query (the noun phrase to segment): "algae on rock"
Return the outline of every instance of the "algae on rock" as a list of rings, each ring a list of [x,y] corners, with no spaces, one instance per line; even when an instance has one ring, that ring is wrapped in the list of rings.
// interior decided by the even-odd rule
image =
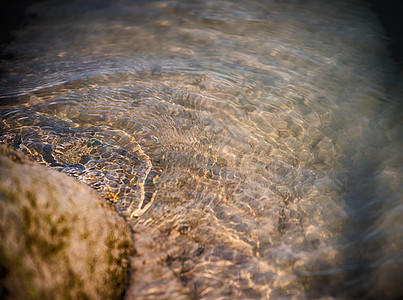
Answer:
[[[131,246],[131,234],[123,220],[113,212],[93,190],[66,175],[44,167],[27,159],[20,153],[4,146],[0,146],[0,291],[0,299],[109,299],[120,298],[127,280],[128,257]]]

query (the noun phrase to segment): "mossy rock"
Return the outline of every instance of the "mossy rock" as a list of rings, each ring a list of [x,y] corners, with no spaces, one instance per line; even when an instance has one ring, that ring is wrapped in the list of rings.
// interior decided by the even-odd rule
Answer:
[[[123,220],[91,189],[72,178],[40,165],[27,159],[20,153],[4,146],[0,147],[0,299],[111,299],[120,298],[126,284],[129,252],[131,248],[131,234]]]

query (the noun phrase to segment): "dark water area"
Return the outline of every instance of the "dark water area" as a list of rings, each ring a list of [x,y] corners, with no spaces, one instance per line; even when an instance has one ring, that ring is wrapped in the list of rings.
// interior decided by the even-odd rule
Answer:
[[[401,20],[400,7],[401,9],[401,2],[396,0],[381,1],[379,0],[365,0],[362,3],[375,13],[381,24],[387,40],[387,47],[393,60],[395,61],[397,70],[403,73],[403,23]],[[35,18],[35,14],[30,14],[26,9],[33,5],[44,1],[42,0],[21,0],[17,2],[15,1],[5,0],[0,3],[0,47],[2,53],[0,55],[8,55],[4,51],[5,46],[13,40],[13,31],[24,26],[29,20]]]
[[[0,43],[1,59],[7,59],[7,55],[4,50],[7,45],[13,40],[13,31],[23,27],[27,22],[30,17],[26,13],[26,9],[31,5],[35,3],[34,1],[2,1],[0,4]]]
[[[403,172],[401,54],[401,24],[393,4],[370,1],[233,1],[122,1],[25,2],[21,7],[14,4],[2,23],[0,74],[0,141],[21,150],[42,164],[67,174],[92,187],[114,206],[134,232],[136,254],[132,261],[131,282],[125,294],[126,299],[394,299],[402,297],[403,202],[402,195]]]
[[[367,0],[368,7],[374,12],[380,21],[384,30],[384,32],[387,38],[388,49],[390,50],[391,56],[397,64],[396,68],[402,73],[403,67],[403,22],[400,14],[402,5],[400,1],[392,0],[387,1]]]

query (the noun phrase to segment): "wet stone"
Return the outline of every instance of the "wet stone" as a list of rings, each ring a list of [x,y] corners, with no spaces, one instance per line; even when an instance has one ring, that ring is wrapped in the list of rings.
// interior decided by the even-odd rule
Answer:
[[[0,201],[1,211],[0,232],[2,232],[2,243],[0,247],[0,265],[5,274],[0,279],[2,297],[9,299],[30,299],[34,294],[37,299],[78,298],[97,299],[105,297],[112,299],[119,299],[127,280],[128,257],[131,243],[131,235],[126,225],[110,207],[106,207],[103,200],[89,188],[64,174],[43,167],[29,160],[20,153],[5,147],[0,146]]]

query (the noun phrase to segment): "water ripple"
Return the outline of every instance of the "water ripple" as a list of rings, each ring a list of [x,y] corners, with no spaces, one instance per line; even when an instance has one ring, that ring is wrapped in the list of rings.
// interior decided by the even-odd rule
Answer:
[[[360,246],[377,244],[379,240],[392,241],[398,235],[382,214],[396,221],[400,215],[392,209],[401,207],[398,197],[402,172],[395,154],[400,128],[391,121],[394,101],[386,86],[389,75],[377,29],[366,9],[348,1],[330,2],[320,6],[310,1],[300,5],[294,1],[130,1],[86,3],[72,1],[60,3],[56,1],[32,6],[38,18],[16,33],[16,41],[6,49],[16,57],[0,63],[3,74],[0,80],[0,141],[20,149],[40,163],[70,175],[94,188],[122,214],[135,234],[137,254],[132,258],[133,281],[126,293],[127,298],[172,298],[237,299],[346,297],[368,295],[366,281],[374,283],[371,273],[387,274],[387,257],[397,264],[396,252],[387,247],[371,251],[369,259],[361,258]],[[375,283],[372,290],[381,294],[387,279]],[[351,285],[357,277],[361,283],[350,289],[339,288]],[[360,215],[361,209],[368,211],[369,218]],[[395,203],[380,209],[381,203]]]

